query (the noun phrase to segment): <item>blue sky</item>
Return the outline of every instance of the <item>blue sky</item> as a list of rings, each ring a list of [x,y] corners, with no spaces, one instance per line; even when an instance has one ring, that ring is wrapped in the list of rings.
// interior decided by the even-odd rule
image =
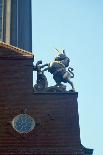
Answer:
[[[84,146],[94,149],[94,155],[103,155],[103,148],[102,150],[103,143],[102,141],[103,137],[103,124],[102,120],[103,116],[103,90],[102,92],[103,86],[103,68],[102,70],[103,62],[103,0],[51,0],[53,1],[47,0],[33,0],[32,3],[33,32],[33,50],[35,57],[35,61],[42,59],[44,64],[52,61],[57,54],[53,48],[57,48],[61,50],[64,49],[66,50],[66,53],[70,59],[70,66],[74,68],[75,77],[74,77],[73,81],[75,85],[75,88],[78,93],[78,98],[80,126],[81,141]],[[50,85],[53,85],[54,83],[51,76],[47,75],[49,79],[48,80]]]

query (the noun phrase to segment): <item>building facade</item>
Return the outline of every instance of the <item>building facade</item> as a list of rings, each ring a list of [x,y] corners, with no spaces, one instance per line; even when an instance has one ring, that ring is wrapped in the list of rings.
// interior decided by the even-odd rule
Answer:
[[[0,103],[0,151],[1,155],[61,155],[92,155],[94,150],[86,148],[81,144],[80,133],[79,119],[78,108],[78,101],[77,103],[78,93],[76,92],[58,92],[48,91],[51,89],[47,89],[47,91],[43,91],[33,92],[33,69],[32,65],[34,60],[32,53],[15,47],[4,43],[0,43]]]
[[[31,10],[32,12],[31,5],[31,0],[0,0],[0,40],[7,43],[15,46],[26,50],[28,51],[32,51],[32,15]]]

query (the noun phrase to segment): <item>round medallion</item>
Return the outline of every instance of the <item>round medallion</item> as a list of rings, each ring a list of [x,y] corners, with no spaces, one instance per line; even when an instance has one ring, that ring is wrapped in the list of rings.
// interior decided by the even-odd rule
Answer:
[[[34,120],[30,115],[26,114],[21,114],[19,115],[18,115],[15,117],[14,118],[12,121],[12,125],[15,130],[20,133],[28,133],[34,129],[35,125],[35,121]]]

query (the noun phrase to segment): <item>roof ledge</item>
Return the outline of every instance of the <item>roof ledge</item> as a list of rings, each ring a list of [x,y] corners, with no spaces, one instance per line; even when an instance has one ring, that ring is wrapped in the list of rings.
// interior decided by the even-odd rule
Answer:
[[[34,57],[34,55],[30,52],[19,48],[8,44],[3,42],[0,42],[0,59],[26,59],[30,58],[33,59]]]

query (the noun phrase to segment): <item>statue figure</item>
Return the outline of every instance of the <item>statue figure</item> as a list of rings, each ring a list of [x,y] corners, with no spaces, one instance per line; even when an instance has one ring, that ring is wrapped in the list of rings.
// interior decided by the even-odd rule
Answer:
[[[34,86],[34,92],[37,91],[42,91],[46,88],[48,87],[48,82],[46,76],[45,76],[43,71],[41,69],[45,67],[46,66],[48,66],[48,64],[41,65],[42,63],[41,59],[40,61],[37,62],[36,65],[33,66],[33,70],[36,71],[37,71],[37,80],[35,85]]]
[[[65,51],[64,49],[63,52],[64,53],[61,53],[56,49],[59,53],[58,55],[53,62],[48,64],[48,67],[43,70],[44,71],[48,70],[48,73],[49,71],[52,75],[53,73],[53,79],[54,79],[56,83],[56,87],[62,87],[63,89],[64,85],[62,84],[61,83],[61,82],[68,83],[71,85],[72,89],[72,91],[75,91],[73,83],[70,79],[74,77],[73,68],[69,67],[69,65],[70,59],[66,56]],[[68,72],[66,69],[68,66]]]

